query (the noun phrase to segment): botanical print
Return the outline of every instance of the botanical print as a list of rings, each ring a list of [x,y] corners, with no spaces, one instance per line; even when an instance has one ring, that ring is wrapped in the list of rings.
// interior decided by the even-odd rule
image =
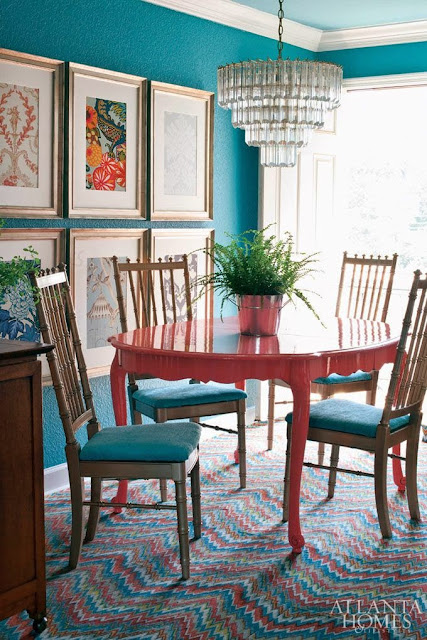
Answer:
[[[164,116],[164,194],[174,196],[197,196],[197,116],[165,111]]]
[[[185,285],[184,278],[180,279],[174,276],[176,313],[177,317],[177,322],[187,321],[187,314],[185,292]],[[190,288],[192,300],[197,296],[196,284],[198,269],[198,256],[194,253],[188,256],[188,264],[190,280]],[[164,278],[165,294],[165,299],[168,321],[172,321],[173,313],[170,275],[166,270]],[[183,258],[182,254],[163,257],[166,263],[171,257],[173,261],[181,261]],[[197,318],[197,305],[194,305],[193,312],[193,318]]]
[[[86,102],[86,188],[91,190],[126,191],[126,104],[105,99],[87,97]]]
[[[89,349],[108,346],[107,337],[121,332],[118,305],[114,282],[113,264],[111,258],[87,258],[87,348]],[[126,305],[126,283],[125,274],[121,274],[125,301]],[[119,258],[119,262],[125,261],[125,258]]]
[[[20,86],[4,83],[0,83],[0,186],[38,188],[39,154],[39,89]]]
[[[37,322],[37,316],[29,280],[25,278],[14,287],[8,288],[2,297],[0,311],[0,337],[12,340],[17,340],[15,339],[38,342],[40,338]]]

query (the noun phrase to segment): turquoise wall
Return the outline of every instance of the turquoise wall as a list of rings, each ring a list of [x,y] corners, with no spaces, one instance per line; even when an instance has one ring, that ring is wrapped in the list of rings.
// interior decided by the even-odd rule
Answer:
[[[422,42],[385,46],[369,47],[319,53],[317,57],[326,61],[342,64],[345,78],[399,74],[423,72],[427,72],[427,42]]]
[[[32,0],[0,0],[0,46],[9,49],[146,77],[146,78],[216,92],[216,70],[219,65],[252,57],[276,56],[276,44],[272,40],[136,0],[67,0],[43,0],[39,2]],[[123,220],[64,219],[52,221],[9,219],[7,226],[16,227],[177,227],[214,227],[217,241],[226,240],[225,233],[237,233],[257,226],[258,172],[258,152],[244,144],[244,133],[231,127],[229,112],[215,106],[214,153],[214,222],[198,223],[152,223],[148,221]],[[45,468],[64,462],[62,429],[52,388],[45,388],[44,393],[44,440]],[[102,424],[114,424],[108,377],[91,379],[98,415]],[[312,53],[289,46],[286,52],[293,57],[315,57]]]

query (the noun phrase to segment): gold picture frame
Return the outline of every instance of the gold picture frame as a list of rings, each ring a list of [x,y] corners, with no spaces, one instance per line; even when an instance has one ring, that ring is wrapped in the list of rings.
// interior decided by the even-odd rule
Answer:
[[[71,62],[68,67],[69,107],[69,137],[68,160],[69,188],[69,216],[89,218],[146,218],[146,78],[77,64]]]
[[[70,229],[70,283],[82,345],[89,374],[93,376],[108,375],[114,355],[114,349],[107,341],[108,337],[121,332],[116,289],[113,273],[112,258],[115,255],[124,261],[128,257],[133,261],[137,259],[145,260],[147,253],[147,229],[125,229],[121,228],[107,229],[95,228],[91,229]],[[125,288],[128,309],[129,329],[133,329],[132,320],[131,294],[128,284]]]
[[[6,217],[16,217],[29,218],[37,217],[50,218],[62,216],[63,133],[63,84],[64,62],[4,49],[0,49],[0,155],[2,162],[0,166],[0,213]]]
[[[196,280],[202,276],[212,273],[214,268],[213,261],[209,254],[203,252],[204,249],[211,249],[214,242],[214,230],[210,228],[186,229],[150,229],[150,253],[152,261],[156,261],[160,258],[165,262],[171,257],[175,260],[180,260],[185,253],[188,257],[188,261],[192,301],[199,296],[200,290],[200,285],[196,286]],[[211,318],[213,314],[213,291],[211,287],[202,297],[198,299],[193,309],[193,317],[198,319]],[[184,308],[177,321],[186,321],[186,312]],[[184,288],[184,282],[180,285]]]
[[[213,218],[213,144],[214,94],[211,92],[158,82],[151,82],[151,133],[150,138],[151,156],[151,220],[208,220]]]
[[[54,267],[65,260],[65,230],[48,228],[6,228],[1,230],[0,239],[0,255],[5,262],[16,256],[31,260],[31,255],[23,249],[31,246],[37,253],[34,257],[40,261],[40,267],[44,269]],[[17,289],[12,296],[7,295],[0,306],[0,338],[36,341],[41,340],[36,324],[36,311],[29,286],[24,289]],[[48,364],[44,355],[38,357],[42,362],[42,374],[43,384],[49,384],[51,380]]]

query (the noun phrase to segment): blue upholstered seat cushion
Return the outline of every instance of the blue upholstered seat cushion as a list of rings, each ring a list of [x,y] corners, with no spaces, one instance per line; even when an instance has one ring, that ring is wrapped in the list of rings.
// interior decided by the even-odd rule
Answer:
[[[141,389],[133,393],[136,408],[138,411],[138,404],[147,405],[156,409],[177,407],[231,401],[247,398],[247,394],[243,391],[235,388],[221,385],[193,384],[184,383],[179,385],[148,389]]]
[[[201,427],[196,423],[185,421],[172,421],[172,422],[142,425],[137,425],[105,428],[98,432],[85,444],[80,453],[80,460],[138,461],[143,462],[184,462],[197,447],[200,439]]]
[[[371,373],[364,372],[358,369],[358,371],[347,376],[343,376],[339,374],[333,373],[326,377],[319,377],[312,382],[319,384],[333,385],[334,384],[343,384],[362,381],[368,381],[372,379]]]
[[[309,426],[315,428],[325,429],[360,435],[372,438],[376,436],[376,430],[382,414],[382,408],[346,400],[336,399],[327,399],[310,405],[310,413]],[[392,432],[409,423],[410,416],[408,415],[390,420],[390,429]],[[291,411],[285,418],[288,423],[292,423],[293,416]]]

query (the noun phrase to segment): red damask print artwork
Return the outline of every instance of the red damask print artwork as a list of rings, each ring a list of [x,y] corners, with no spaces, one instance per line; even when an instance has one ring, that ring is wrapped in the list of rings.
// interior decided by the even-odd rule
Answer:
[[[39,89],[20,86],[4,83],[0,83],[0,186],[38,188],[39,152]]]
[[[86,97],[86,188],[93,190],[126,191],[126,104],[103,99]]]

